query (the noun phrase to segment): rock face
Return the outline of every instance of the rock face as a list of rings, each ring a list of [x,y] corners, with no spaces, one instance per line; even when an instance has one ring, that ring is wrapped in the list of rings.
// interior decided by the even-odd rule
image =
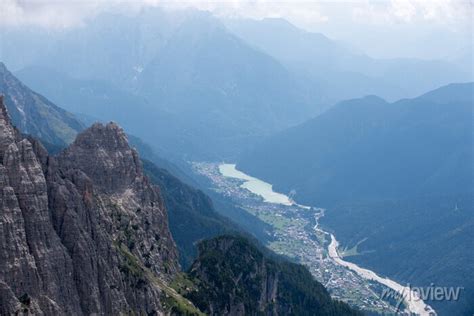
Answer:
[[[78,136],[72,145],[56,157],[50,157],[40,143],[34,140],[23,139],[12,125],[2,99],[0,103],[0,260],[0,315],[7,315],[23,312],[35,314],[62,315],[116,314],[134,312],[138,314],[155,314],[164,312],[163,299],[168,283],[178,270],[176,248],[169,231],[167,216],[159,190],[143,175],[142,166],[135,151],[129,147],[123,131],[115,124],[95,125]]]

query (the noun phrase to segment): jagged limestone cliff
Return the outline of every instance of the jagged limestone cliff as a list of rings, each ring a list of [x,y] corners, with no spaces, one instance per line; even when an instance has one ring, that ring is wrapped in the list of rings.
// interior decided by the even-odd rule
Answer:
[[[0,207],[2,215],[0,219],[0,314],[6,315],[25,312],[37,315],[62,315],[117,314],[133,312],[137,314],[159,314],[169,312],[169,302],[181,298],[167,286],[178,270],[176,247],[169,231],[166,211],[158,188],[152,185],[144,175],[140,161],[135,151],[129,147],[124,132],[115,124],[95,125],[78,136],[75,142],[56,157],[49,156],[41,144],[33,139],[24,139],[12,125],[2,99],[0,103]],[[193,306],[183,299],[183,304],[193,310]]]

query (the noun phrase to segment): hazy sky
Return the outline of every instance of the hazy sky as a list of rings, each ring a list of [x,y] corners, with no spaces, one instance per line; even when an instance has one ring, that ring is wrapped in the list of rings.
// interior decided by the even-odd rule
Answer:
[[[212,1],[172,1],[150,0],[135,1],[115,0],[88,0],[84,1],[72,0],[0,0],[0,27],[15,26],[27,26],[54,28],[73,27],[81,24],[85,18],[109,10],[135,11],[152,5],[174,9],[191,7],[211,11],[220,16],[231,17],[244,17],[260,19],[266,17],[282,17],[307,30],[321,32],[334,39],[343,41],[376,57],[398,57],[449,58],[466,49],[472,49],[473,35],[474,0],[377,0],[285,1],[248,0]]]

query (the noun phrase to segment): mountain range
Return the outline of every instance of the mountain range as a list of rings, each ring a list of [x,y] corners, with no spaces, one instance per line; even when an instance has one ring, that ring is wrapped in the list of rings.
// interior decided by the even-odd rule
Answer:
[[[41,314],[87,314],[96,313],[113,314],[129,312],[153,315],[164,312],[174,314],[201,314],[197,308],[173,289],[171,283],[179,270],[176,247],[169,231],[165,205],[158,188],[152,185],[145,175],[136,151],[129,147],[124,131],[114,124],[96,124],[78,135],[77,139],[57,156],[50,156],[38,141],[22,138],[11,124],[2,98],[0,104],[0,146],[2,194],[0,199],[3,214],[1,224],[3,250],[0,254],[3,267],[1,275],[2,293],[2,314],[26,313]],[[328,309],[332,311],[326,315],[358,314],[342,303],[333,303],[319,282],[304,280],[317,287],[323,296],[316,305],[311,306],[313,311]],[[245,309],[238,311],[227,310],[217,297],[214,302],[220,306],[211,309],[210,314],[245,314]],[[242,298],[218,285],[211,290],[224,293],[237,304]],[[256,313],[271,314],[266,308],[255,303],[245,306]],[[204,302],[208,289],[193,294],[194,301]],[[246,257],[249,249],[236,249],[230,253],[238,257]],[[198,258],[194,266],[204,267],[210,263]],[[284,308],[301,308],[296,301],[287,303]],[[229,264],[227,260],[221,260],[216,266],[208,266],[215,269]],[[200,286],[206,279],[193,275],[193,280]],[[273,298],[272,302],[277,306],[285,301]],[[288,271],[275,272],[290,278]],[[256,277],[255,286],[262,286],[262,281]],[[206,257],[214,256],[210,246]],[[293,289],[282,288],[292,294]],[[316,295],[308,290],[306,295]],[[235,237],[228,237],[231,244]],[[280,288],[275,283],[274,290]],[[176,281],[175,286],[182,284]]]
[[[80,27],[57,30],[7,27],[0,29],[0,58],[13,72],[0,62],[0,94],[4,95],[0,110],[0,205],[2,210],[0,248],[0,314],[117,314],[121,313],[156,314],[301,314],[348,315],[359,313],[331,299],[324,287],[313,279],[305,268],[275,257],[254,241],[266,243],[273,233],[270,226],[208,188],[207,182],[189,172],[189,161],[237,161],[239,169],[274,184],[276,191],[291,192],[298,203],[327,208],[320,224],[338,236],[340,256],[404,284],[464,287],[459,301],[427,301],[441,315],[472,315],[474,298],[473,243],[474,235],[473,94],[471,52],[469,48],[450,60],[376,59],[319,33],[305,31],[282,19],[251,20],[218,18],[209,13],[192,10],[171,11],[155,9],[134,13],[91,16]]]
[[[302,121],[308,114],[317,112],[317,105],[306,101],[302,89],[293,83],[292,76],[282,65],[271,57],[251,47],[227,30],[221,22],[209,14],[198,12],[166,13],[156,9],[133,18],[122,16],[100,16],[82,28],[63,34],[47,35],[55,39],[34,62],[28,63],[17,74],[19,78],[71,112],[84,114],[101,119],[115,119],[129,131],[155,147],[196,159],[220,158],[235,155],[240,148],[249,146],[257,137]],[[114,110],[112,114],[118,118],[107,116],[108,103],[121,98],[136,99],[132,117],[124,119],[123,113],[128,111]],[[92,102],[85,106],[77,101],[81,95],[86,95]],[[118,100],[116,110],[125,105],[124,100]],[[39,79],[45,77],[51,78],[46,81]]]
[[[426,91],[454,82],[473,80],[472,74],[465,67],[449,61],[435,60],[424,60],[404,58],[392,59],[379,59],[373,58],[360,51],[354,50],[344,43],[331,39],[320,33],[306,31],[298,28],[282,18],[267,18],[262,20],[240,19],[228,19],[224,22],[231,31],[253,46],[278,60],[287,68],[306,81],[315,92],[313,96],[313,102],[317,101],[324,105],[330,106],[340,101],[366,95],[375,94],[387,100],[394,101],[403,98],[414,97]]]
[[[260,275],[251,274],[252,290],[260,289],[262,299],[269,290],[279,295],[268,296],[270,306],[248,299],[248,282],[234,285],[231,292],[228,287],[231,275],[221,274],[226,282],[214,283],[212,287],[203,284],[215,281],[207,276],[207,271],[224,271],[231,265],[236,276],[256,268],[252,260],[235,265],[232,258],[250,258],[263,256],[250,241],[235,234],[241,234],[235,224],[216,213],[210,199],[203,193],[185,184],[165,170],[157,167],[148,161],[142,162],[137,151],[130,146],[124,130],[114,123],[103,124],[97,123],[78,133],[74,141],[65,147],[63,143],[55,144],[57,154],[51,155],[33,135],[26,136],[14,127],[2,95],[0,99],[0,208],[2,212],[0,223],[1,238],[0,265],[0,313],[7,315],[15,314],[86,315],[94,314],[201,315],[205,314],[230,315],[261,314],[266,315],[302,310],[323,315],[360,315],[346,304],[332,300],[322,285],[313,279],[305,267],[285,262],[272,266],[270,275],[257,266]],[[202,239],[230,232],[235,233],[212,241],[202,242],[198,254],[195,247]],[[18,81],[15,96],[31,95],[32,91]],[[223,254],[219,253],[223,241],[228,244],[246,245],[229,249]],[[30,125],[43,119],[25,113]],[[183,264],[192,267],[187,273],[179,266],[179,255]],[[35,107],[25,107],[20,102],[14,105],[33,112]],[[59,109],[45,99],[43,106]],[[294,273],[289,267],[303,276],[293,281]],[[285,280],[291,287],[281,285],[279,280]],[[308,298],[308,302],[295,299],[302,296]],[[212,304],[210,311],[202,302]],[[68,118],[74,116],[64,111]],[[32,130],[40,135],[41,131]]]
[[[243,151],[249,149],[261,138],[302,122],[307,118],[317,115],[338,101],[368,94],[376,94],[391,100],[412,96],[448,83],[469,80],[469,73],[450,62],[399,59],[379,60],[371,58],[321,34],[304,31],[281,19],[266,19],[258,21],[219,19],[208,13],[193,10],[177,11],[165,11],[157,8],[134,15],[103,14],[88,20],[84,26],[60,32],[37,32],[5,31],[2,35],[8,45],[1,53],[0,57],[15,69],[17,76],[27,84],[67,110],[104,120],[114,119],[131,133],[173,158],[188,160],[233,160]],[[36,47],[35,53],[15,49],[25,46],[27,41]],[[126,109],[129,99],[135,106],[133,112]],[[115,111],[108,111],[112,103],[116,105]],[[88,102],[79,103],[82,95]]]
[[[252,152],[242,159],[239,166],[253,174],[263,177],[286,191],[294,189],[303,202],[325,204],[343,200],[382,198],[393,198],[424,195],[438,195],[460,193],[469,193],[473,192],[472,139],[472,94],[474,83],[449,85],[412,99],[404,99],[391,104],[378,97],[372,96],[342,102],[320,116],[265,140]],[[269,161],[268,154],[276,158]]]
[[[281,192],[296,192],[295,199],[300,203],[328,208],[322,224],[336,232],[348,253],[357,254],[347,258],[405,283],[411,282],[427,286],[432,283],[445,286],[462,286],[466,289],[458,302],[430,302],[439,313],[468,315],[472,311],[473,271],[469,263],[473,260],[472,240],[474,179],[473,152],[473,83],[448,85],[414,98],[390,103],[376,96],[371,96],[341,102],[320,116],[268,138],[241,158],[238,168],[272,183]]]

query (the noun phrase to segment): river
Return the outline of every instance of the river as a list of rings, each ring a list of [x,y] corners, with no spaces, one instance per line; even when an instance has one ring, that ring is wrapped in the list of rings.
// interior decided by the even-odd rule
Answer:
[[[397,292],[403,297],[408,310],[412,313],[423,316],[436,315],[436,312],[428,305],[424,301],[420,299],[417,293],[413,291],[408,287],[402,285],[390,279],[381,277],[374,272],[342,259],[337,250],[339,244],[334,235],[317,228],[316,224],[316,229],[330,236],[331,241],[328,247],[328,253],[332,260],[337,264],[353,271],[365,279],[375,281],[388,287]],[[285,194],[274,192],[272,185],[252,176],[246,174],[236,169],[236,164],[221,164],[218,169],[223,176],[243,180],[241,187],[246,189],[255,194],[263,198],[265,202],[286,205],[296,205],[303,208],[310,208],[307,206],[296,204]]]

